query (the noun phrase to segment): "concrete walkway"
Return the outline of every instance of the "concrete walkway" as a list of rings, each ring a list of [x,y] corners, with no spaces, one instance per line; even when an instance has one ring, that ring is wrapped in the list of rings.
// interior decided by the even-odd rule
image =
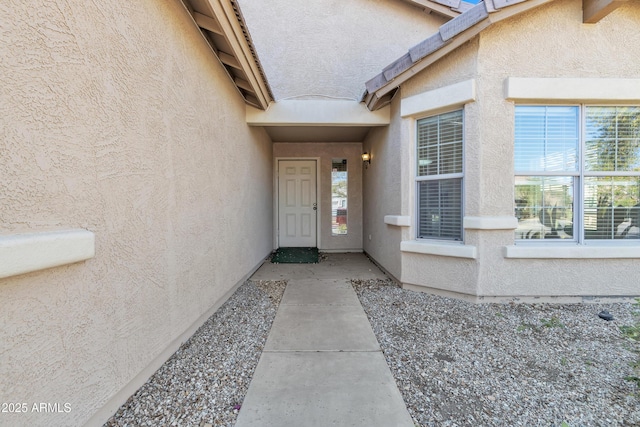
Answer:
[[[331,254],[320,264],[265,264],[252,276],[253,280],[289,280],[262,355],[239,414],[236,427],[276,426],[281,427],[338,426],[388,427],[395,426],[414,426],[388,367],[362,307],[348,279],[354,278],[367,279],[384,277],[381,271],[362,254]]]

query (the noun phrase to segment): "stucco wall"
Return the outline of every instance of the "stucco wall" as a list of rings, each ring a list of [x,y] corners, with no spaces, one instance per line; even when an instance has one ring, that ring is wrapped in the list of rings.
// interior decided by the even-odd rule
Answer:
[[[513,217],[513,159],[514,103],[505,99],[505,79],[509,77],[626,78],[640,78],[640,46],[638,42],[640,22],[640,5],[631,1],[594,25],[582,24],[582,2],[578,0],[560,0],[494,25],[402,86],[403,98],[471,78],[476,82],[476,101],[465,105],[465,216],[484,217]],[[630,267],[637,259],[506,259],[503,248],[515,244],[513,231],[509,230],[478,230],[466,229],[465,244],[477,248],[477,260],[410,253],[402,253],[402,282],[438,289],[484,296],[609,296],[636,295],[640,272]],[[404,164],[406,179],[412,179],[410,164]],[[402,142],[411,146],[410,138]],[[415,198],[412,190],[408,197]]]
[[[478,274],[480,267],[477,260],[409,252],[401,252],[400,279],[404,285],[413,285],[433,291],[443,290],[456,294],[475,294],[478,286]],[[452,54],[448,55],[407,82],[402,86],[401,99],[449,86],[468,79],[476,79],[479,42],[476,38],[463,45]],[[481,122],[476,102],[465,105],[464,201],[465,215],[477,215],[481,198],[479,194],[483,172],[481,167],[482,147],[479,132]],[[406,228],[402,240],[406,241],[415,239],[416,208],[415,159],[415,132],[416,120],[423,116],[414,117],[401,118],[403,131],[402,144],[402,151],[406,153],[400,169],[403,181],[407,183],[402,189],[409,207],[406,214],[410,216],[411,226]],[[478,244],[477,234],[466,232],[465,243],[474,246]],[[438,110],[425,112],[424,117],[443,112]],[[448,111],[462,107],[447,108]]]
[[[401,272],[401,255],[399,250],[401,241],[408,238],[408,228],[386,224],[383,219],[388,215],[409,215],[408,197],[407,192],[412,190],[406,187],[407,181],[402,168],[403,160],[408,155],[407,148],[403,143],[403,137],[406,131],[403,131],[403,122],[399,116],[400,96],[397,96],[392,103],[391,115],[392,121],[388,127],[371,129],[363,145],[363,150],[372,154],[372,161],[370,166],[363,171],[364,217],[364,249],[375,261],[392,275],[399,280]]]
[[[319,249],[330,251],[362,251],[362,219],[363,215],[362,180],[362,143],[273,143],[273,158],[319,158],[320,180],[317,184],[320,213],[320,222]],[[348,212],[347,216],[348,226],[348,234],[332,236],[331,223],[331,173],[332,159],[347,159],[348,184]]]
[[[0,425],[82,425],[111,398],[127,399],[117,393],[168,349],[171,342],[196,323],[270,252],[272,239],[272,148],[265,131],[245,126],[243,101],[178,2],[141,1],[133,3],[108,0],[90,4],[40,0],[3,2],[0,6],[3,36],[0,40],[0,167],[2,179],[2,202],[0,206],[0,233],[7,234],[81,227],[96,233],[96,256],[88,261],[0,280],[0,402],[26,402],[69,403],[69,413],[0,414]]]
[[[482,166],[483,172],[480,194],[484,195],[479,211],[483,215],[513,215],[513,159],[514,103],[504,100],[504,82],[507,77],[640,78],[640,3],[631,2],[615,11],[596,24],[582,24],[582,2],[578,0],[563,0],[554,2],[494,26],[481,34],[478,67],[478,106],[483,119],[480,135],[483,146]],[[631,259],[504,259],[502,246],[515,244],[513,233],[501,231],[484,231],[482,237],[484,250],[479,251],[482,269],[479,278],[479,293],[486,295],[637,295],[640,271],[632,267],[638,261]]]
[[[359,101],[365,89],[364,83],[376,75],[391,62],[407,53],[407,49],[434,32],[445,20],[433,14],[429,14],[400,0],[317,0],[301,2],[293,2],[289,0],[270,0],[266,8],[264,0],[238,0],[261,61],[277,101],[291,97],[312,98],[316,96],[344,98]]]

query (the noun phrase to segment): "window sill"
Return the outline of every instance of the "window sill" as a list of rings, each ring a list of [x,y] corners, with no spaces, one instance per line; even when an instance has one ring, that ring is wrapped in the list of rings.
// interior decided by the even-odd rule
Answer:
[[[401,241],[401,251],[404,252],[451,257],[473,259],[477,259],[477,248],[474,246],[466,245],[459,243],[433,242],[416,241]]]
[[[91,258],[95,255],[95,237],[94,233],[81,229],[9,235],[0,236],[0,278],[4,278],[82,261]]]
[[[475,216],[465,216],[463,220],[463,225],[464,229],[489,230],[515,230],[518,226],[518,219],[512,216],[485,216],[481,217]]]
[[[640,258],[640,245],[634,246],[616,246],[610,245],[604,246],[577,246],[579,245],[553,247],[550,245],[519,245],[515,246],[504,246],[504,257],[516,259],[518,258],[527,259],[631,259]]]
[[[393,215],[386,215],[384,218],[384,223],[390,225],[401,227],[407,227],[411,225],[411,217],[407,216]]]

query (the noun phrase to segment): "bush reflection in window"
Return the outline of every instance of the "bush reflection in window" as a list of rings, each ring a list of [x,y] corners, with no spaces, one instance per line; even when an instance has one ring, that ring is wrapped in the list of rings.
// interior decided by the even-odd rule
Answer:
[[[332,191],[332,235],[346,235],[348,230],[347,211],[348,192],[347,159],[332,159],[332,183],[331,187]]]
[[[515,214],[518,220],[515,239],[571,239],[581,244],[589,240],[640,239],[640,106],[594,106],[576,105],[572,106],[516,106],[515,123]]]

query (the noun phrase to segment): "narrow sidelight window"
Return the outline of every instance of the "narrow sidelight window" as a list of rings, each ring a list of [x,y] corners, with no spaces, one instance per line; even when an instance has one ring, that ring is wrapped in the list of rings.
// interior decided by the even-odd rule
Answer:
[[[347,213],[348,189],[347,159],[332,159],[332,235],[346,235],[348,230]]]

